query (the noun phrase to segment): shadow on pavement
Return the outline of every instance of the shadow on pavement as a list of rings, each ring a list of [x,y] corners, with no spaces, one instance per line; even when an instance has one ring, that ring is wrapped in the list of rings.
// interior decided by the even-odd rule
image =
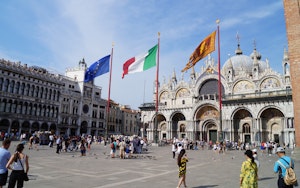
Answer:
[[[203,186],[192,187],[195,188],[204,188],[217,187],[219,185],[201,185]]]
[[[265,177],[263,178],[259,178],[258,181],[262,181],[271,179],[275,179],[275,177]]]

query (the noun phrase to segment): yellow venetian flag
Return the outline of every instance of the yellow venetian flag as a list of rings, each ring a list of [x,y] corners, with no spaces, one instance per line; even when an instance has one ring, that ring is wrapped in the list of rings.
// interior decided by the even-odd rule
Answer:
[[[215,50],[215,39],[216,31],[214,31],[202,41],[191,55],[189,59],[189,61],[186,65],[182,71],[183,72],[194,66],[198,61],[207,56],[207,55]]]

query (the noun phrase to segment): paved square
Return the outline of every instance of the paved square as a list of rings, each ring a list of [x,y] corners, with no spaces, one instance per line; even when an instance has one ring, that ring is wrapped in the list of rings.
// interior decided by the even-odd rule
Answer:
[[[148,152],[140,155],[133,159],[123,159],[115,158],[113,159],[109,157],[109,147],[104,147],[103,145],[93,144],[91,152],[84,157],[80,157],[80,152],[63,152],[60,154],[56,154],[56,148],[50,148],[47,146],[39,146],[39,151],[24,149],[24,153],[28,155],[30,166],[29,175],[30,181],[24,183],[24,187],[39,188],[72,188],[76,187],[95,188],[104,188],[115,187],[126,188],[131,187],[142,188],[155,188],[159,187],[168,188],[176,188],[178,181],[178,168],[176,164],[176,160],[172,159],[171,146],[157,147],[151,146]],[[191,188],[200,188],[219,187],[230,188],[239,187],[239,177],[241,165],[245,159],[244,155],[244,151],[229,151],[224,154],[217,154],[210,150],[187,150],[189,161],[187,165],[187,185]],[[276,155],[271,156],[259,154],[259,160],[261,165],[259,168],[259,187],[268,188],[276,188],[277,176],[272,172],[274,161],[278,159]],[[297,174],[299,178],[299,170],[300,162],[296,161],[295,166]],[[12,142],[10,149],[13,153],[18,142]],[[291,153],[287,152],[288,156]]]

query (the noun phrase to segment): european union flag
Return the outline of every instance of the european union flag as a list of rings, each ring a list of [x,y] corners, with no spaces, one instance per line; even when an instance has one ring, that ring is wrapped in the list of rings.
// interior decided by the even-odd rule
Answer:
[[[86,70],[85,75],[84,82],[88,82],[93,80],[96,77],[106,73],[109,72],[110,55],[108,55],[100,59],[94,63]]]

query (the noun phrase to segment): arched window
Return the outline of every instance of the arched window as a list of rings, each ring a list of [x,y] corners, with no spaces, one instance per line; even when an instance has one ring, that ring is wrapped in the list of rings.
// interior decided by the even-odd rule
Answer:
[[[46,87],[43,98],[46,99],[47,99],[48,93],[48,89]]]
[[[9,100],[6,106],[5,112],[11,112],[12,100]]]
[[[53,94],[52,100],[55,101],[56,97],[56,89],[55,91],[54,89]]]
[[[10,83],[9,92],[12,93],[14,92],[15,81],[14,80]]]
[[[23,83],[22,82],[21,87],[20,91],[21,89],[20,94],[23,95],[25,94],[25,83]]]
[[[6,107],[6,99],[2,100],[4,101],[0,101],[0,112],[4,112]]]
[[[49,92],[48,99],[51,100],[52,96],[52,89],[50,89]]]
[[[0,91],[2,91],[3,83],[3,78],[0,78]]]
[[[8,92],[9,84],[9,80],[7,78],[4,83],[4,90],[2,91],[7,92]]]
[[[16,84],[14,93],[19,94],[20,90],[20,82],[17,82]]]
[[[250,125],[248,124],[244,124],[243,127],[243,133],[250,133]]]
[[[38,97],[39,93],[39,86],[36,86],[34,93],[34,97]]]
[[[34,97],[34,93],[35,87],[36,86],[32,85],[30,91],[30,96],[33,97]]]
[[[25,90],[25,95],[28,96],[29,96],[30,88],[30,84],[27,84]]]
[[[42,86],[39,94],[39,98],[42,98],[43,96],[44,88]]]
[[[180,132],[185,132],[186,130],[185,125],[181,124],[180,127]]]

